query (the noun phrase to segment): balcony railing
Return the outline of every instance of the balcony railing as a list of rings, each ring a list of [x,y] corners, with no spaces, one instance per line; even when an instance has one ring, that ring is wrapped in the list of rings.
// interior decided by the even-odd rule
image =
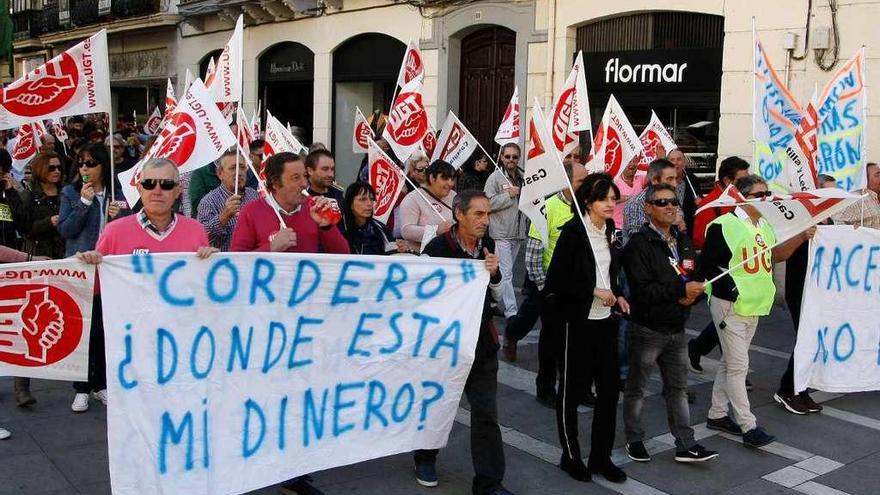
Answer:
[[[112,3],[112,15],[116,18],[127,18],[153,14],[160,11],[160,4],[159,0],[114,0]]]
[[[57,5],[45,5],[42,11],[35,11],[32,16],[30,28],[30,33],[32,37],[36,37],[40,35],[56,31],[60,29],[59,16],[59,11]]]
[[[100,20],[98,12],[98,0],[72,0],[70,3],[70,20],[73,25],[80,26],[95,23]]]

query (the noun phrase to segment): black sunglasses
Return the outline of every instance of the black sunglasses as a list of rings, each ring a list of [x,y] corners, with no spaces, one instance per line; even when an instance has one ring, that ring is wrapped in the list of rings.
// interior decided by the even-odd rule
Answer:
[[[504,155],[503,157],[504,159],[513,160],[517,160],[519,159],[519,155]]]
[[[772,196],[772,192],[768,190],[769,191],[761,191],[750,193],[746,196],[748,197],[753,198],[759,198],[768,197]]]
[[[61,166],[59,165],[49,165],[48,167],[48,171],[50,172],[59,171],[61,170]]]
[[[177,185],[179,183],[171,179],[144,179],[140,181],[141,186],[146,190],[153,190],[157,185],[164,191],[168,191],[173,190]]]
[[[92,160],[83,160],[78,163],[78,167],[94,168],[100,165],[101,164],[96,161]]]
[[[665,207],[670,205],[675,206],[679,206],[679,200],[676,198],[661,198],[648,201],[648,203],[658,207]]]

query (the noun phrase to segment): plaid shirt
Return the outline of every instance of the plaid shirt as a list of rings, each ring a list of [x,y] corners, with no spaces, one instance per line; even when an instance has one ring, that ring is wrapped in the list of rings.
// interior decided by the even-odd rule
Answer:
[[[525,257],[527,274],[530,280],[537,286],[539,290],[543,290],[546,278],[546,274],[543,265],[543,254],[544,248],[541,240],[536,239],[529,237],[526,242]]]
[[[221,184],[203,197],[198,206],[197,220],[204,226],[209,238],[210,245],[224,251],[228,251],[234,229],[237,223],[238,215],[231,217],[225,226],[221,225],[219,220],[221,212],[225,209],[226,201],[232,196],[232,192],[228,190]],[[241,206],[243,208],[248,203],[259,198],[259,194],[253,188],[245,188],[239,191],[242,195]]]
[[[854,192],[860,194],[869,194],[864,200],[857,202],[832,218],[835,224],[860,225],[871,228],[880,229],[880,200],[877,193],[870,190],[865,189]]]
[[[160,231],[149,219],[145,211],[141,210],[137,216],[138,222],[143,229],[157,239],[161,240],[172,232],[177,222],[177,215],[173,213],[171,221],[164,231]]]
[[[622,227],[624,238],[624,243],[628,240],[631,235],[639,231],[647,221],[645,210],[646,194],[647,188],[637,195],[632,197],[626,202],[623,213],[624,223]]]

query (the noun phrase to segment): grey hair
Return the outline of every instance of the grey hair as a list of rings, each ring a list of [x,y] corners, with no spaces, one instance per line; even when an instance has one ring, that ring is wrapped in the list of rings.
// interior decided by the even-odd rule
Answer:
[[[406,160],[405,165],[405,170],[409,171],[417,163],[421,161],[429,161],[429,158],[424,154],[420,152],[415,152]]]
[[[759,175],[751,174],[740,178],[735,182],[735,186],[743,196],[748,196],[752,191],[756,185],[761,184],[767,185],[766,180]]]
[[[213,162],[218,170],[222,167],[222,160],[227,156],[233,156],[233,157],[237,156],[237,149],[234,147],[228,149],[219,157]],[[243,163],[241,167],[244,167]]]
[[[178,168],[176,164],[171,160],[167,158],[161,157],[156,158],[152,158],[148,160],[143,164],[142,168],[142,172],[148,169],[159,169],[170,166],[174,171],[174,178],[175,182],[179,182],[180,176]]]
[[[652,183],[659,179],[662,173],[662,171],[668,168],[674,168],[674,166],[671,162],[666,159],[661,158],[657,159],[650,163],[645,179],[648,184]]]
[[[467,190],[456,195],[453,199],[453,205],[452,203],[453,212],[459,211],[463,214],[467,214],[471,206],[472,201],[477,198],[483,198],[488,200],[488,197],[483,190]]]

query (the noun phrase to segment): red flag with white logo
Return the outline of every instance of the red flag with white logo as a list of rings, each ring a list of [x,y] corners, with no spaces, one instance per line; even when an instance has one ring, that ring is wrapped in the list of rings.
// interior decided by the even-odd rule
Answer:
[[[495,136],[494,141],[501,146],[512,143],[519,143],[521,138],[520,125],[520,108],[518,96],[518,86],[515,86],[513,94],[503,116],[500,124]]]
[[[596,133],[593,148],[594,161],[604,164],[604,172],[616,178],[630,161],[642,152],[642,143],[614,96],[610,95],[602,120]]]
[[[421,81],[424,77],[425,70],[423,57],[416,43],[410,40],[402,62],[397,81],[397,86],[401,87],[405,87],[412,82],[416,80]]]
[[[39,131],[33,123],[26,123],[19,127],[15,136],[15,141],[10,152],[12,159],[12,166],[17,170],[21,171],[36,155],[41,144]]]
[[[135,204],[139,196],[136,188],[142,164],[152,158],[164,157],[174,162],[181,173],[191,171],[217,159],[228,149],[236,144],[236,137],[216,107],[211,96],[200,79],[196,79],[184,94],[173,114],[169,114],[164,126],[154,144],[137,165],[128,170],[118,174],[128,204]]]
[[[592,127],[589,111],[589,105],[582,52],[579,52],[566,82],[554,103],[551,121],[552,135],[555,148],[562,158],[569,153],[578,145],[578,132],[588,130]]]
[[[478,147],[478,143],[476,139],[452,111],[449,111],[446,121],[441,129],[439,139],[433,155],[430,162],[437,160],[443,160],[451,164],[454,168],[459,169],[467,160]]]
[[[383,132],[383,137],[389,144],[400,161],[405,162],[420,145],[428,130],[429,125],[427,113],[422,101],[422,95],[421,78],[415,78],[401,89],[394,101]]]
[[[145,123],[144,128],[145,133],[150,135],[154,135],[158,133],[163,119],[162,114],[157,105],[152,113]]]
[[[677,148],[673,139],[654,111],[652,109],[651,118],[647,126],[643,130],[639,137],[644,151],[642,158],[639,164],[637,175],[646,173],[651,162],[664,156],[658,156],[658,151],[661,146],[666,153]]]
[[[519,208],[531,221],[540,234],[545,247],[548,242],[548,230],[547,221],[544,211],[544,199],[569,186],[569,182],[562,164],[560,156],[556,150],[541,108],[536,97],[533,104],[532,116],[528,126],[528,140],[526,144],[526,154],[525,169],[519,201]]]
[[[373,214],[373,218],[386,225],[399,196],[403,192],[405,181],[399,168],[379,147],[373,139],[368,139],[368,179],[376,194]]]
[[[21,78],[0,89],[0,129],[5,129],[42,119],[101,112],[109,113],[111,109],[109,70],[106,30],[102,30],[50,60]]]
[[[353,130],[352,149],[354,154],[364,153],[368,153],[368,141],[374,138],[374,134],[367,120],[357,106],[356,108],[354,126]]]

